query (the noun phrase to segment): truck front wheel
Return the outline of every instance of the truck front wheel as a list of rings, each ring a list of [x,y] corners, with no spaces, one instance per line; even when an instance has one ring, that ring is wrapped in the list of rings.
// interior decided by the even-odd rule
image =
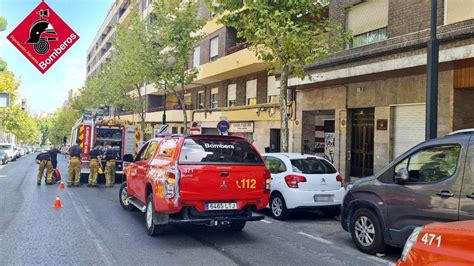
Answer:
[[[164,232],[166,225],[159,225],[154,223],[154,218],[156,214],[155,212],[153,200],[153,195],[149,193],[148,197],[148,201],[145,214],[145,219],[147,231],[148,235],[153,236],[162,235]]]

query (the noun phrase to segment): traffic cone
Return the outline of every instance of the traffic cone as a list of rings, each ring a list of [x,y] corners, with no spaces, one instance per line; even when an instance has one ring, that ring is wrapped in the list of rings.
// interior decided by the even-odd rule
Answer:
[[[54,208],[59,209],[57,208],[62,208],[62,204],[60,199],[58,195],[55,200],[54,207]]]
[[[59,189],[64,190],[65,186],[63,181],[61,181],[59,187]]]

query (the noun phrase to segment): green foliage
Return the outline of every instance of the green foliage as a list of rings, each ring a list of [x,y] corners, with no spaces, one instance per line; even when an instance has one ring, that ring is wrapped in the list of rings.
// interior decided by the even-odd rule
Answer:
[[[24,143],[35,144],[39,142],[40,132],[37,126],[35,121],[30,117],[28,113],[22,110],[20,105],[14,105],[10,107],[0,110],[0,121],[2,121],[2,126],[5,131],[12,134],[16,136],[17,142]]]
[[[53,119],[51,118],[45,118],[43,119],[38,119],[37,118],[36,123],[41,134],[40,141],[40,145],[47,145],[51,132],[51,130],[53,126]]]
[[[75,123],[81,116],[81,112],[78,111],[70,107],[64,107],[66,108],[61,108],[56,111],[51,121],[52,126],[48,135],[48,138],[51,143],[57,145],[62,145],[64,137],[69,137],[71,134],[71,130]]]
[[[6,28],[8,23],[7,22],[5,18],[1,16],[0,17],[0,31],[4,31]]]

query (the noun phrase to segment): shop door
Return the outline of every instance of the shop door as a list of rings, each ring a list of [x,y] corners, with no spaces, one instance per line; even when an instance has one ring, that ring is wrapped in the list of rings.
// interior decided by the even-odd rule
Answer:
[[[280,152],[280,129],[270,129],[270,144],[269,151],[272,152]]]
[[[368,176],[373,174],[374,143],[374,108],[368,108],[366,109],[354,109],[352,113],[352,128],[351,161],[351,176],[359,177]]]

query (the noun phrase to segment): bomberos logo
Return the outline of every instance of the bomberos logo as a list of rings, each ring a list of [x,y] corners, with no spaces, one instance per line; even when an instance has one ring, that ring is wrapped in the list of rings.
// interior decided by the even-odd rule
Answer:
[[[6,38],[43,74],[80,38],[45,2],[41,2]]]

